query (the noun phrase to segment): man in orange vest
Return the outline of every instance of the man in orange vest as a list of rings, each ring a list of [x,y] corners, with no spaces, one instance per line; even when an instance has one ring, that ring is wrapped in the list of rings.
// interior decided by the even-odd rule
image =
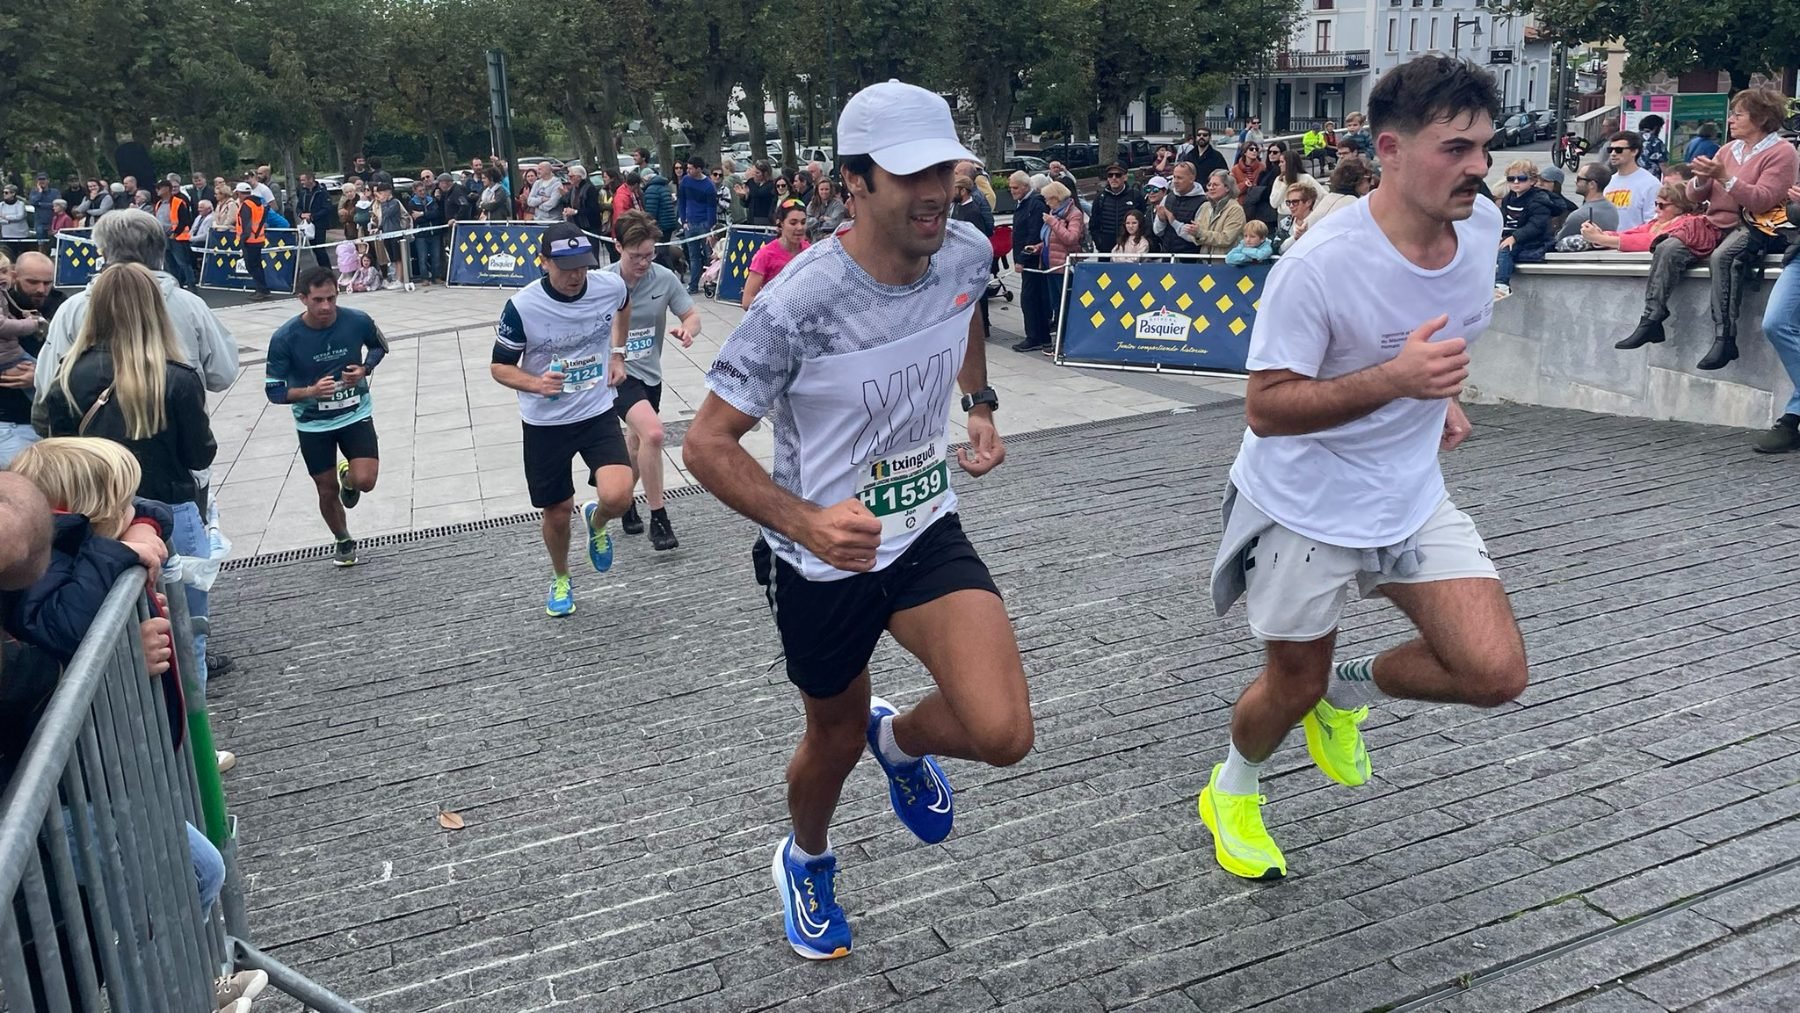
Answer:
[[[186,196],[179,191],[169,179],[157,182],[157,201],[155,213],[169,240],[166,249],[164,270],[175,278],[182,288],[191,289],[195,286],[190,245],[194,211]]]
[[[240,182],[233,188],[240,203],[237,226],[243,265],[255,288],[251,301],[266,301],[271,297],[263,269],[263,252],[266,241],[265,228],[266,209],[248,182]]]

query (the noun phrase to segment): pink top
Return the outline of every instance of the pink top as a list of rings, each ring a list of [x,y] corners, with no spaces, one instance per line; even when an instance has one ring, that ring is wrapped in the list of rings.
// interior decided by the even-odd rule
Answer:
[[[810,247],[810,243],[803,240],[799,251],[790,252],[776,239],[763,245],[752,258],[749,267],[749,271],[761,275],[766,283],[774,279],[797,255]]]
[[[1784,203],[1787,189],[1795,184],[1800,170],[1800,159],[1794,147],[1778,134],[1770,134],[1752,148],[1740,140],[1729,142],[1715,156],[1725,169],[1727,180],[1736,179],[1730,190],[1706,177],[1697,176],[1688,183],[1688,194],[1697,201],[1709,201],[1708,218],[1720,231],[1729,231],[1739,224],[1740,210],[1762,216]]]

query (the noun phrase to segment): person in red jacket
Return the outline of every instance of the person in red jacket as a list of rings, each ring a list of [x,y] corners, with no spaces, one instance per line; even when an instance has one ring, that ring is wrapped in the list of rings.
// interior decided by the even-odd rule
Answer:
[[[1710,222],[1722,236],[1708,258],[1712,290],[1711,313],[1715,333],[1712,347],[1696,367],[1705,370],[1721,369],[1737,358],[1736,319],[1751,269],[1758,269],[1765,254],[1783,248],[1792,229],[1785,212],[1785,192],[1796,183],[1800,157],[1779,132],[1786,115],[1786,98],[1770,88],[1744,89],[1732,98],[1728,122],[1732,140],[1713,157],[1697,156],[1691,164],[1695,176],[1687,185],[1687,196],[1696,204],[1707,202]],[[1660,317],[1653,317],[1648,311],[1633,333],[1614,347],[1631,348],[1664,340]],[[1703,254],[1683,255],[1681,247],[1672,247],[1667,255],[1680,260],[1676,277]]]
[[[1654,199],[1655,219],[1624,231],[1605,231],[1591,222],[1583,223],[1580,234],[1592,247],[1630,252],[1652,252],[1651,267],[1647,283],[1644,314],[1636,330],[1615,344],[1615,349],[1628,350],[1665,340],[1661,322],[1669,316],[1668,302],[1686,269],[1698,260],[1712,254],[1719,244],[1721,233],[1696,204],[1681,183],[1665,184]]]

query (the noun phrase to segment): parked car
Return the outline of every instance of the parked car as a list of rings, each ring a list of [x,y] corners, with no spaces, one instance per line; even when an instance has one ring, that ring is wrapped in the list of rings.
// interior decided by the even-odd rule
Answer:
[[[1507,118],[1501,128],[1502,146],[1509,148],[1517,147],[1535,140],[1537,136],[1537,126],[1534,113],[1520,112]]]
[[[1555,138],[1558,125],[1550,110],[1546,109],[1532,110],[1530,114],[1534,119],[1534,124],[1536,132],[1536,139],[1541,140]]]
[[[1046,159],[1030,155],[1018,155],[1003,162],[1004,176],[1008,176],[1015,171],[1024,171],[1033,175],[1048,172],[1048,163]]]
[[[1089,142],[1076,142],[1055,144],[1042,149],[1041,156],[1047,161],[1061,161],[1071,171],[1079,168],[1100,164],[1097,144]]]
[[[1154,160],[1155,146],[1143,137],[1133,137],[1129,138],[1121,138],[1118,145],[1118,163],[1127,168],[1133,168],[1151,164]]]
[[[566,174],[566,161],[549,156],[539,155],[522,155],[517,158],[517,163],[521,169],[525,166],[536,166],[544,162],[550,162],[559,176]]]

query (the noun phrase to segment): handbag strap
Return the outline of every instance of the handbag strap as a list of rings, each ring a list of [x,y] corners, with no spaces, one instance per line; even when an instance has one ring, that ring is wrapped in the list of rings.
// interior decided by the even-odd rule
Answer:
[[[108,386],[101,393],[82,418],[77,429],[77,435],[85,435],[88,426],[102,407],[109,403],[113,390],[113,386]]]

